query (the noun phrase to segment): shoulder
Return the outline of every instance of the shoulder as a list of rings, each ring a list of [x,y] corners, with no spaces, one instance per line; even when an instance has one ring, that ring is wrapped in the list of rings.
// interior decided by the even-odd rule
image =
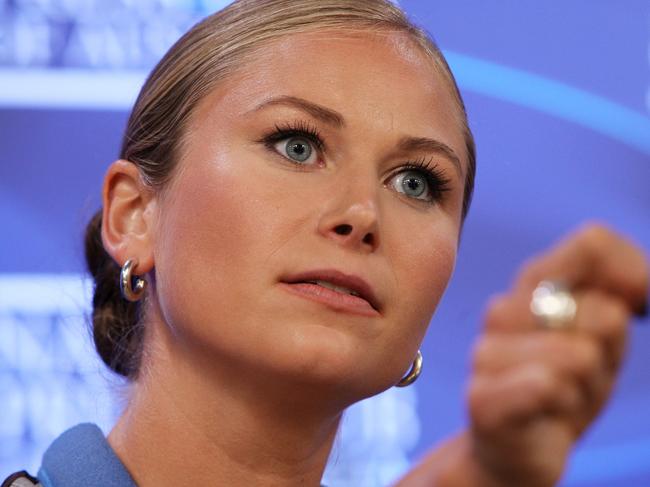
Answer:
[[[33,477],[23,470],[19,472],[14,473],[4,480],[0,487],[30,487],[41,486],[37,478]]]

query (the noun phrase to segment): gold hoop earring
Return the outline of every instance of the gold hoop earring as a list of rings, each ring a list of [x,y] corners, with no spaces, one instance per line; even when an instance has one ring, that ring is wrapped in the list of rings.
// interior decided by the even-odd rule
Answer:
[[[423,358],[422,354],[420,350],[418,350],[415,358],[410,369],[406,375],[396,384],[396,387],[405,387],[410,385],[415,382],[420,375],[421,374]]]
[[[120,276],[120,290],[123,297],[130,302],[134,302],[138,301],[143,297],[147,282],[143,279],[137,276],[132,275],[134,268],[137,267],[138,263],[137,259],[130,259],[125,262],[121,269]]]

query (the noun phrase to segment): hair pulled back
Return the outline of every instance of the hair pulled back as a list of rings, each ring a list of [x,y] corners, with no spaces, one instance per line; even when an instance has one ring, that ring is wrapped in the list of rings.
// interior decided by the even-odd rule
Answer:
[[[468,165],[462,214],[463,220],[469,209],[473,190],[476,164],[475,149],[463,102],[452,74],[441,52],[425,32],[411,23],[402,11],[388,0],[238,0],[219,12],[209,16],[194,26],[175,43],[151,72],[140,92],[130,116],[122,142],[120,158],[136,164],[145,183],[159,191],[171,179],[180,152],[187,123],[197,103],[227,77],[246,64],[247,56],[258,53],[268,41],[295,33],[326,29],[337,29],[351,31],[395,31],[407,33],[433,62],[438,72],[447,82],[458,105],[467,149]],[[132,380],[137,377],[142,355],[144,335],[141,319],[143,301],[133,303],[122,298],[119,287],[120,267],[104,249],[101,239],[102,214],[100,209],[90,221],[86,230],[85,247],[87,266],[95,282],[92,318],[93,339],[98,353],[111,370]]]

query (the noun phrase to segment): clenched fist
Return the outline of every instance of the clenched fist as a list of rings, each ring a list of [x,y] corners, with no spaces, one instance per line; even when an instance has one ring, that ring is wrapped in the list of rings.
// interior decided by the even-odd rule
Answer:
[[[467,430],[432,453],[410,474],[400,482],[399,486],[509,486],[543,487],[555,485],[560,478],[572,446],[600,412],[610,395],[624,355],[628,324],[632,315],[646,314],[650,276],[648,261],[641,250],[621,236],[600,225],[587,225],[544,254],[533,259],[524,265],[509,291],[493,299],[488,305],[484,321],[484,332],[477,341],[473,353],[473,368],[467,391],[470,424]],[[555,330],[542,328],[530,309],[531,294],[542,280],[559,280],[567,285],[578,304],[571,328]]]

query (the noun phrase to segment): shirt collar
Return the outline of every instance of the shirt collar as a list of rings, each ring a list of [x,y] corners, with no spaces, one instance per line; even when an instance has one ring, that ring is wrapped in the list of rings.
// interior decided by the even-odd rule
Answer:
[[[46,487],[86,487],[90,485],[106,487],[138,487],[110,446],[99,427],[90,423],[82,423],[66,431],[53,442],[43,456],[42,465],[38,473],[39,481]]]

